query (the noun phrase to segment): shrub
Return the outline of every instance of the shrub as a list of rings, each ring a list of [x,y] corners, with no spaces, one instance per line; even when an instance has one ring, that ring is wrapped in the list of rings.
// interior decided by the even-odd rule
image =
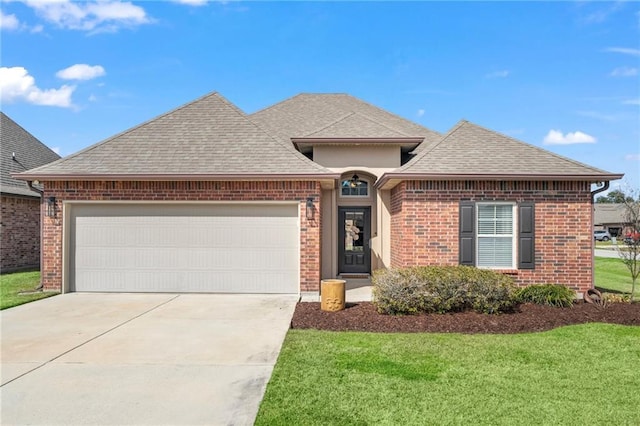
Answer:
[[[511,278],[505,275],[488,270],[483,270],[466,266],[426,266],[405,268],[378,270],[374,272],[372,280],[373,286],[374,303],[379,313],[392,314],[440,313],[470,310],[485,313],[495,313],[509,311],[515,306],[515,287]]]
[[[568,307],[572,306],[575,298],[575,292],[566,286],[555,284],[542,284],[538,285],[533,285],[522,288],[517,291],[516,296],[517,301],[523,303],[532,303],[542,305],[561,307]]]
[[[612,293],[602,293],[602,297],[603,301],[605,304],[616,303],[628,303],[630,300],[630,294]]]

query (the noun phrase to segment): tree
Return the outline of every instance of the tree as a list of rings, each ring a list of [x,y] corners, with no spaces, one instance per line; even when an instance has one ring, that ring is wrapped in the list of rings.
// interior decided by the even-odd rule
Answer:
[[[627,231],[623,237],[624,244],[618,249],[621,258],[629,270],[632,278],[632,285],[630,302],[634,300],[636,282],[640,273],[640,200],[636,200],[632,197],[628,197],[623,201],[624,207],[624,218]]]
[[[626,195],[622,190],[612,190],[606,195],[597,197],[596,203],[611,203],[622,204],[628,202],[633,202],[634,200],[633,196]]]

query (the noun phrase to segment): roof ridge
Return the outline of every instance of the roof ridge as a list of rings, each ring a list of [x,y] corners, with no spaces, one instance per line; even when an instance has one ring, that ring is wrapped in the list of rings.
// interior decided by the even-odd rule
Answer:
[[[377,106],[364,100],[347,93],[344,94],[344,95],[375,109],[384,112],[384,113],[400,119],[422,128],[426,130],[431,133],[438,133],[415,122],[407,119],[397,114],[391,112],[383,108]],[[404,133],[394,129],[390,129],[400,132],[398,133]]]
[[[47,167],[63,163],[76,157],[99,147],[115,139],[125,135],[143,127],[150,123],[160,119],[205,99],[212,96],[216,96],[222,100],[227,102],[217,91],[213,91],[194,100],[181,105],[169,111],[153,117],[141,123],[96,143],[77,152],[48,164],[31,170],[37,171],[42,167]]]
[[[443,136],[436,142],[431,144],[421,151],[412,159],[408,163],[395,170],[400,171],[405,171],[409,169],[413,166],[425,156],[451,136],[454,132],[460,129],[461,127],[469,122],[465,119],[461,119]]]
[[[37,137],[14,120],[5,113],[1,111],[0,110],[0,114],[33,138],[41,145],[48,149],[49,151],[59,157],[61,156],[54,151]]]
[[[291,100],[304,94],[305,93],[298,93],[274,104],[265,107],[254,112],[248,115],[254,115],[271,109],[283,103]]]
[[[287,144],[276,137],[253,121],[251,117],[247,115],[241,110],[235,106],[234,111],[239,114],[241,118],[245,120],[252,125],[263,134],[285,149],[292,154],[307,164],[311,164],[317,169],[321,169],[325,172],[331,172],[330,170],[312,161],[305,156],[294,148],[292,144]],[[221,95],[218,95],[221,100],[228,104],[233,105],[233,104]]]
[[[536,150],[544,153],[549,154],[559,159],[567,161],[579,166],[588,168],[595,171],[602,173],[610,173],[606,171],[586,164],[565,156],[558,154],[546,149],[537,146],[521,140],[504,134],[498,131],[493,130],[477,124],[466,121],[469,125],[475,126],[481,129],[498,135],[502,137],[506,138],[515,142],[523,144]]]
[[[321,131],[333,126],[338,123],[343,121],[349,117],[356,114],[357,113],[352,111],[332,122],[325,126],[321,127],[310,132],[303,136],[301,137],[305,138],[310,136]]]

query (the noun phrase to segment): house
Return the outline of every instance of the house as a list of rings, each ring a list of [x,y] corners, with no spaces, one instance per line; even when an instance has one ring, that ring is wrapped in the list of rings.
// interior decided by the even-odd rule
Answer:
[[[0,111],[0,195],[1,199],[0,216],[0,269],[3,273],[23,269],[36,268],[40,267],[40,235],[41,231],[40,220],[41,188],[29,186],[24,180],[15,179],[11,174],[18,173],[47,164],[60,158],[58,155],[21,127],[5,114]]]
[[[44,227],[44,287],[63,291],[295,293],[318,292],[321,278],[367,276],[377,268],[435,264],[447,265],[462,264],[494,269],[512,276],[518,284],[559,283],[583,293],[593,285],[592,184],[623,177],[557,155],[462,120],[444,136],[346,94],[301,94],[248,116],[216,92],[212,93],[56,162],[18,175],[19,179],[43,182],[46,199],[53,202]]]
[[[615,237],[619,237],[629,234],[634,230],[628,224],[625,218],[626,208],[624,204],[614,203],[594,203],[594,228],[597,230],[605,230]]]

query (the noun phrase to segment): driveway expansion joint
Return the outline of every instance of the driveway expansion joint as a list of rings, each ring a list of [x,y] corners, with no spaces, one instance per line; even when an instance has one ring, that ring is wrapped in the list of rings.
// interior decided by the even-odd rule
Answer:
[[[175,296],[154,306],[139,314],[122,322],[103,332],[94,336],[87,340],[71,348],[44,362],[30,370],[0,385],[0,388],[21,378],[68,354],[105,335],[149,313],[173,301],[181,296],[181,294],[176,294]]]

